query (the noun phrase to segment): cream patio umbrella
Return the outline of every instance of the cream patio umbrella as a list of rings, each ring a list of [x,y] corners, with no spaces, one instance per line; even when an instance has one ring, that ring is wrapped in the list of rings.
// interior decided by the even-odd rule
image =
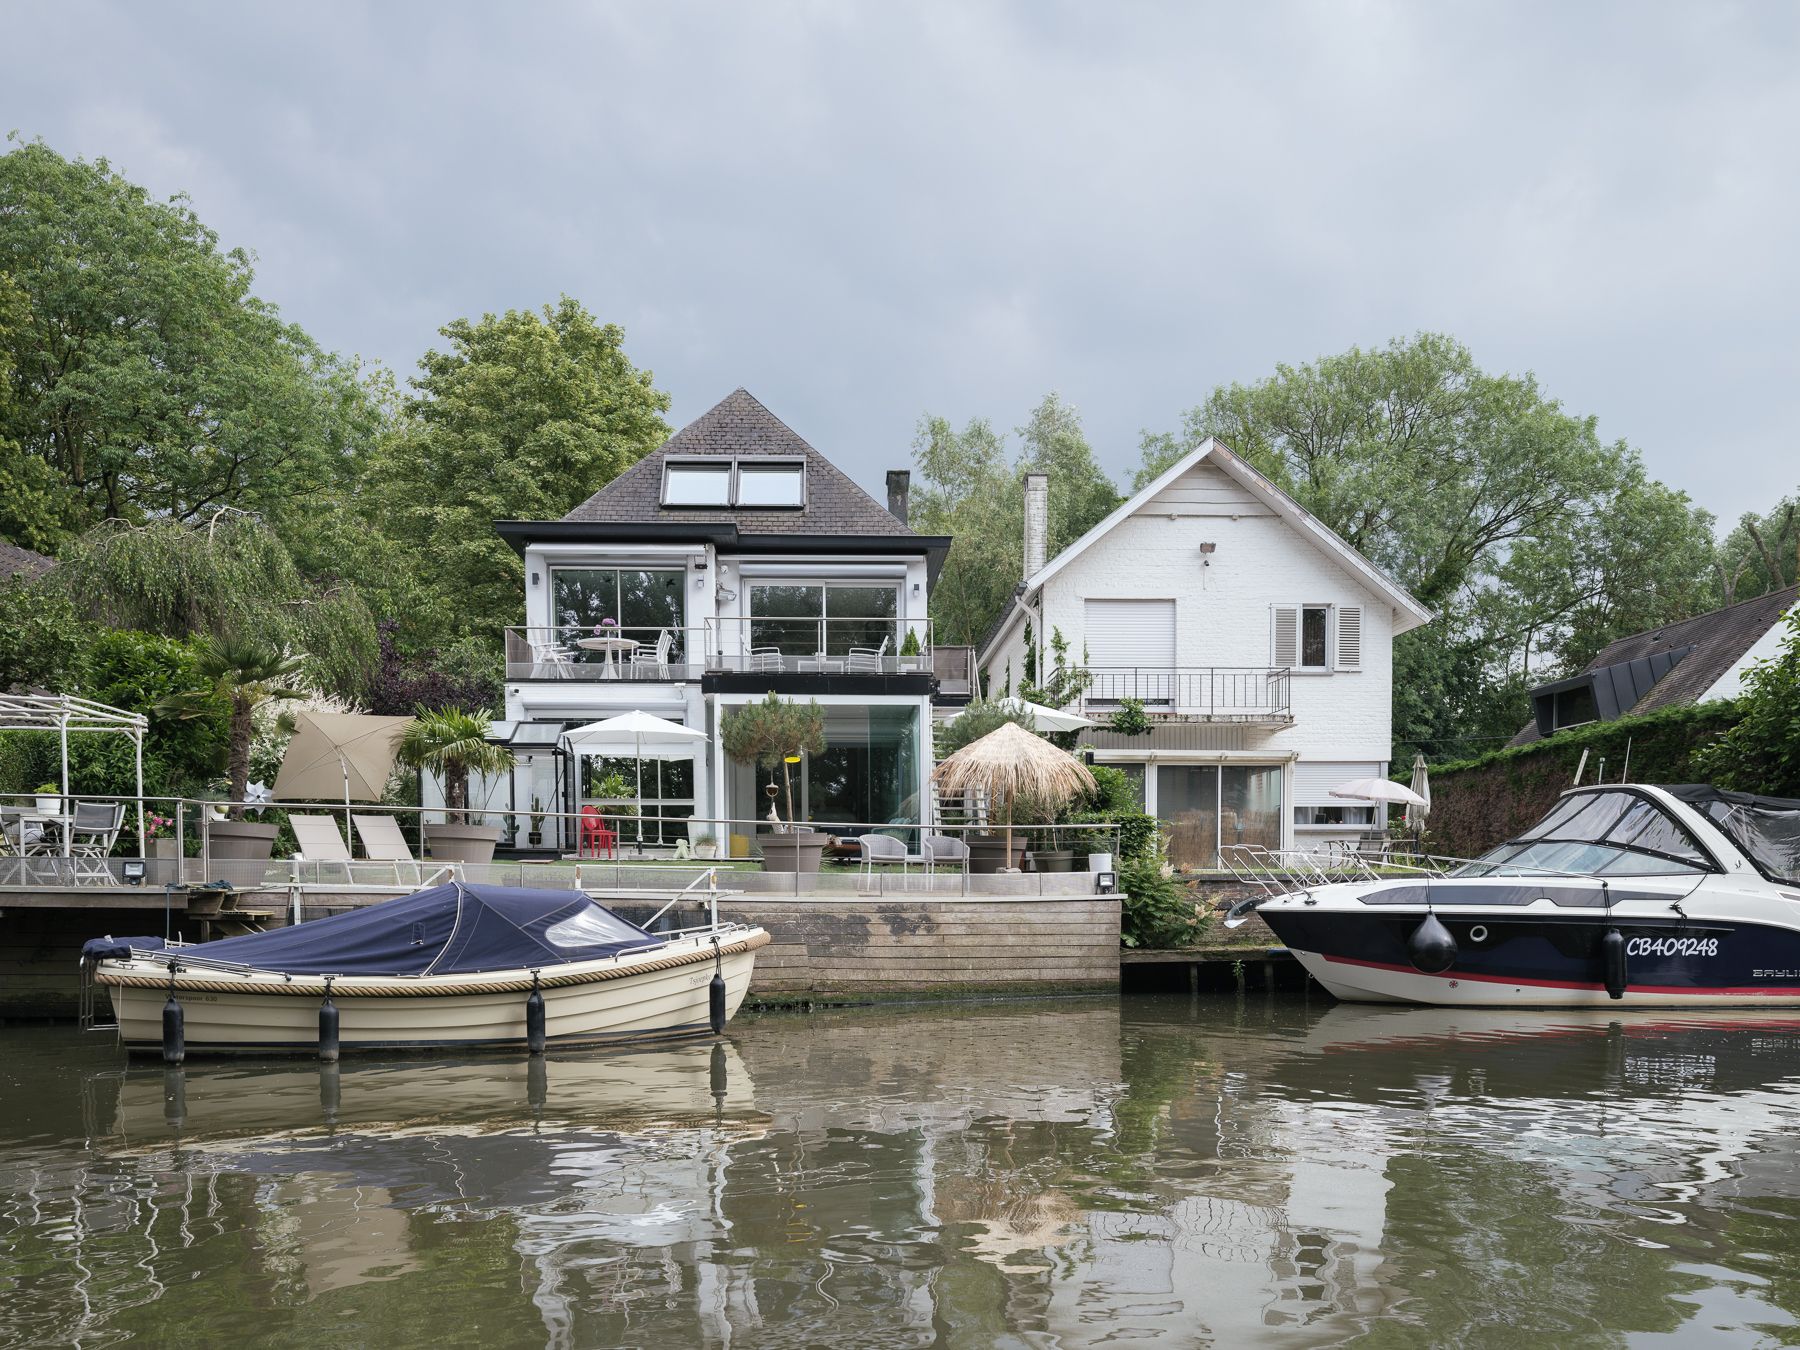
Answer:
[[[1010,711],[1024,715],[1031,721],[1033,730],[1040,733],[1077,731],[1097,725],[1094,721],[1079,714],[1049,707],[1018,698],[1008,698],[1000,701],[1000,705]]]
[[[342,795],[346,812],[346,831],[351,829],[349,814],[351,801],[379,801],[394,767],[396,742],[414,718],[306,710],[295,713],[297,729],[287,748],[273,791],[277,800],[327,800]]]
[[[991,801],[1004,800],[1006,808],[1005,865],[1011,867],[1011,831],[1014,801],[1019,794],[1060,804],[1080,792],[1095,789],[1095,779],[1078,759],[1014,723],[1007,723],[956,751],[935,768],[933,777],[943,792],[957,793],[983,788]]]
[[[1408,803],[1405,818],[1407,829],[1417,835],[1421,833],[1431,809],[1431,794],[1428,768],[1423,753],[1417,753],[1413,762],[1410,787],[1412,792],[1422,799],[1420,803]]]

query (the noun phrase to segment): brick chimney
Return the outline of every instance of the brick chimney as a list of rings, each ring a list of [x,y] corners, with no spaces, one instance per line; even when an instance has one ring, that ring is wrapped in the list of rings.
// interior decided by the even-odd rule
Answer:
[[[1046,563],[1048,519],[1048,477],[1046,473],[1035,472],[1026,474],[1024,500],[1024,577],[1027,581],[1043,569]]]
[[[903,524],[909,524],[910,470],[889,470],[886,476],[888,511]]]

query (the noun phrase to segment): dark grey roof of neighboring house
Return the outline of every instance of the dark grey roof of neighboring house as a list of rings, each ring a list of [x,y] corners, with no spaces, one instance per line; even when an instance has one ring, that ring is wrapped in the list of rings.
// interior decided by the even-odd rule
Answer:
[[[1789,586],[1728,607],[1615,640],[1594,657],[1581,673],[1596,671],[1691,648],[1626,711],[1634,715],[1699,700],[1800,598],[1800,586]],[[1510,744],[1527,744],[1540,738],[1535,721],[1514,737]]]
[[[0,578],[36,578],[55,566],[55,559],[0,539]]]
[[[915,537],[912,531],[743,388],[738,389],[562,518],[575,523],[653,523],[734,524],[740,534],[884,535]],[[670,458],[733,456],[770,456],[804,459],[807,465],[804,508],[664,508],[661,501],[664,462]]]

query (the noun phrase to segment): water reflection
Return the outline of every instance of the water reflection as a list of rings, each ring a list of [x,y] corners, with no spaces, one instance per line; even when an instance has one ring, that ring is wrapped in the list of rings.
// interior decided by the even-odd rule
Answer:
[[[1737,1014],[1546,1014],[1305,1006],[1302,1002],[1144,1001],[743,1018],[727,1044],[517,1061],[130,1066],[68,1031],[7,1029],[0,1064],[0,1339],[7,1343],[280,1341],[678,1346],[1072,1346],[1119,1342],[1315,1345],[1790,1343],[1796,1326],[1800,1019]]]

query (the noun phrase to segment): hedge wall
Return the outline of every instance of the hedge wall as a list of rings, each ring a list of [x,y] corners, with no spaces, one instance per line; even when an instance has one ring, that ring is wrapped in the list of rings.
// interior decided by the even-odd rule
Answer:
[[[1690,761],[1694,749],[1728,730],[1739,718],[1735,703],[1717,700],[1565,731],[1543,740],[1432,768],[1428,845],[1433,852],[1460,857],[1475,856],[1514,835],[1543,816],[1560,793],[1569,787],[1584,748],[1589,752],[1583,783],[1596,782],[1603,759],[1606,781],[1619,781],[1629,743],[1631,781],[1643,783],[1683,783],[1697,780]]]

